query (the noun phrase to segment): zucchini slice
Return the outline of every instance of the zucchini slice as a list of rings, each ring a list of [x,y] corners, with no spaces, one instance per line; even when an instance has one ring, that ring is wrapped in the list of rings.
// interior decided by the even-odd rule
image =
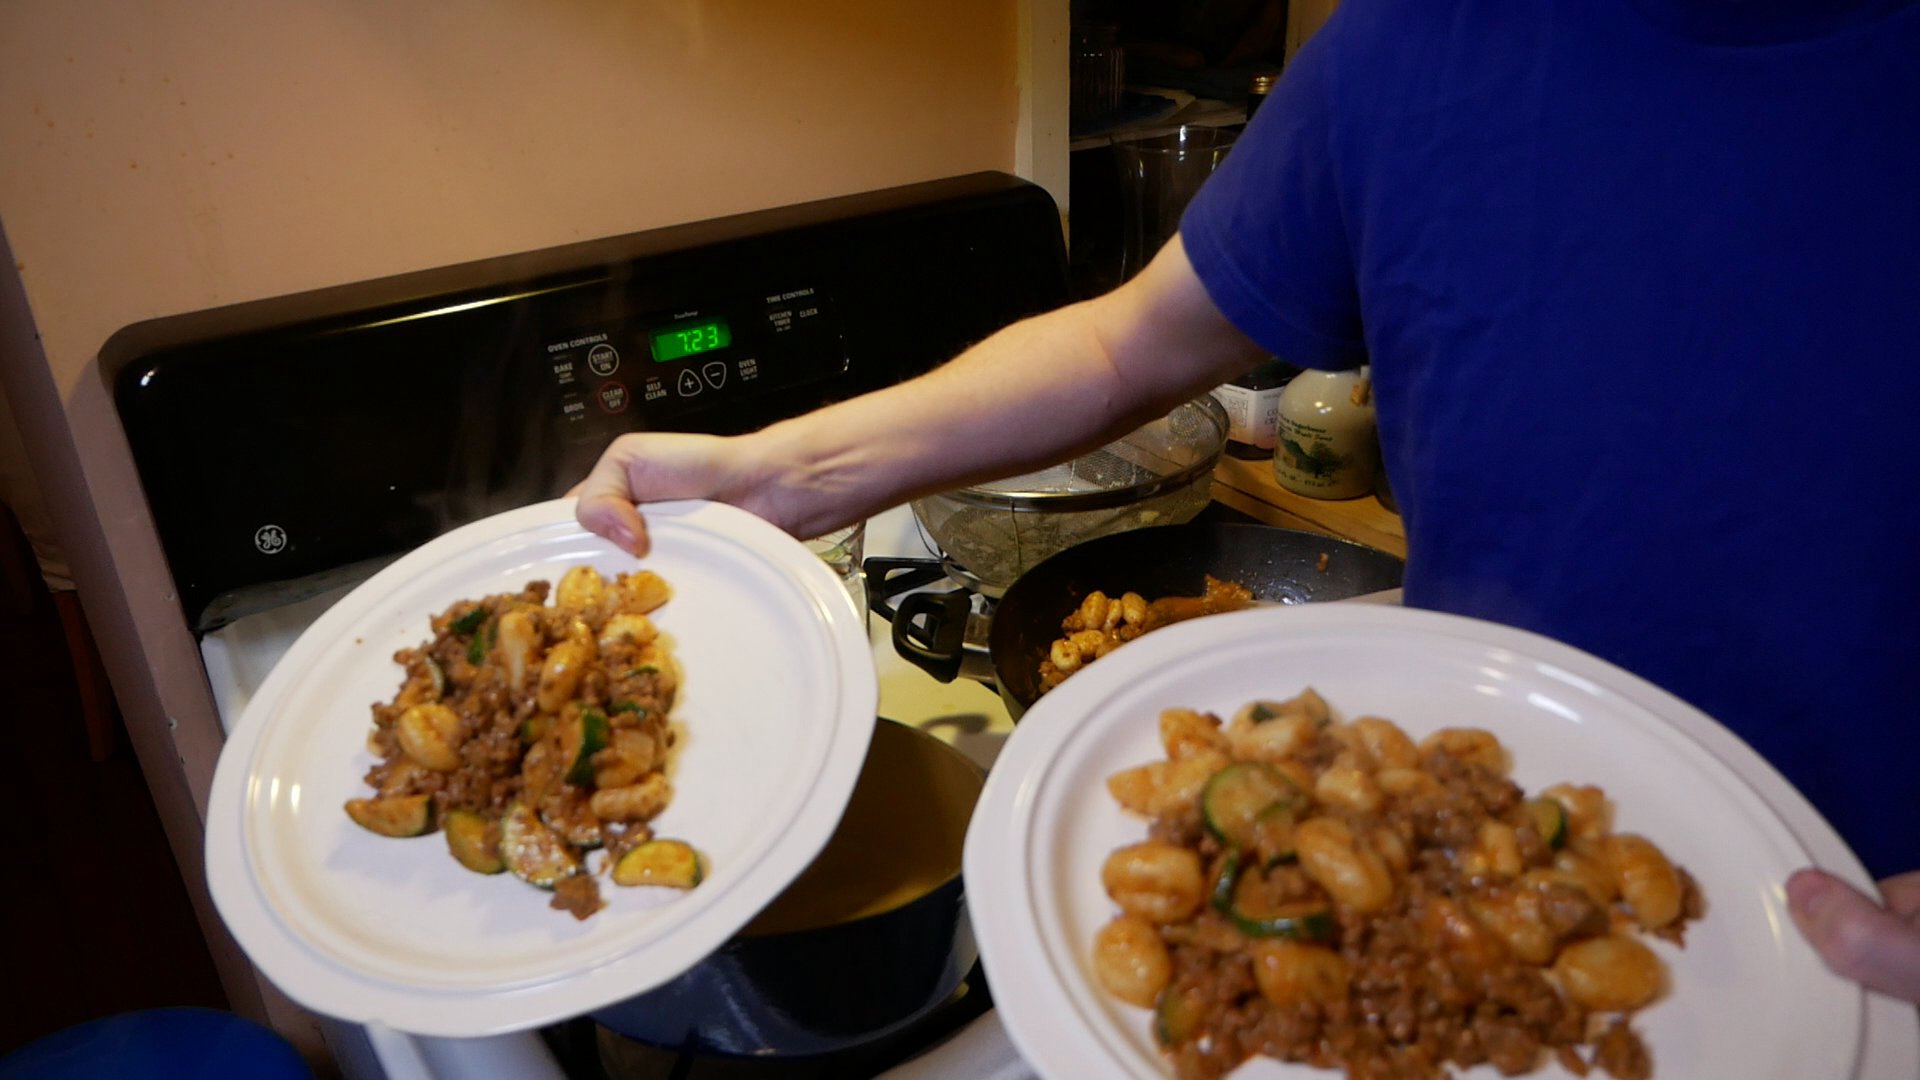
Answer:
[[[485,604],[480,604],[452,621],[448,628],[455,634],[462,636],[470,635],[480,628],[491,612]]]
[[[1240,880],[1243,868],[1243,854],[1241,849],[1235,848],[1227,853],[1220,875],[1215,881],[1209,900],[1215,910],[1230,916],[1233,910],[1235,892]]]
[[[471,810],[455,809],[445,815],[442,825],[451,854],[465,868],[480,874],[498,874],[506,869],[499,852],[498,839],[489,835],[493,824],[485,817]]]
[[[1172,1049],[1192,1041],[1201,1035],[1205,1027],[1206,1009],[1198,994],[1190,989],[1179,989],[1169,984],[1162,992],[1155,1011],[1155,1033],[1162,1047]]]
[[[1330,904],[1323,900],[1301,900],[1272,905],[1251,905],[1240,896],[1240,885],[1246,865],[1242,851],[1236,849],[1228,854],[1212,894],[1211,904],[1229,919],[1242,934],[1254,938],[1281,938],[1310,943],[1324,943],[1333,940],[1335,925]]]
[[[506,867],[523,880],[538,887],[550,889],[560,880],[579,872],[581,868],[579,858],[560,836],[540,821],[538,815],[523,803],[516,802],[510,805],[501,822],[499,853]]]
[[[1276,803],[1267,807],[1256,816],[1252,828],[1251,850],[1261,858],[1263,867],[1270,867],[1295,859],[1294,831],[1296,823],[1296,813],[1293,805],[1288,803]]]
[[[592,708],[585,708],[578,711],[577,717],[563,720],[558,732],[560,755],[558,760],[565,764],[564,779],[569,783],[578,786],[591,786],[595,772],[591,762],[593,755],[606,747],[610,739],[610,725],[604,713]]]
[[[1298,799],[1299,791],[1288,778],[1272,767],[1254,762],[1236,762],[1218,770],[1206,783],[1201,796],[1202,815],[1207,829],[1218,840],[1233,847],[1246,848],[1255,844],[1255,826],[1261,814],[1277,805],[1290,806]]]
[[[466,655],[470,664],[477,666],[483,663],[494,642],[496,622],[488,618],[469,641]]]
[[[1330,905],[1325,901],[1305,900],[1277,906],[1270,911],[1256,916],[1247,914],[1236,908],[1230,916],[1238,929],[1247,936],[1257,938],[1281,938],[1310,943],[1328,943],[1334,938],[1334,921]]]
[[[391,837],[410,837],[424,834],[432,829],[433,806],[430,794],[409,796],[349,799],[344,806],[348,816],[359,825],[379,835]]]
[[[1523,806],[1527,819],[1550,849],[1557,850],[1564,846],[1568,829],[1567,815],[1564,807],[1556,800],[1549,798],[1535,798],[1527,801]]]
[[[703,880],[704,874],[699,856],[690,845],[678,840],[654,839],[643,843],[630,850],[615,863],[611,878],[616,884],[624,886],[652,885],[688,889],[695,887]]]

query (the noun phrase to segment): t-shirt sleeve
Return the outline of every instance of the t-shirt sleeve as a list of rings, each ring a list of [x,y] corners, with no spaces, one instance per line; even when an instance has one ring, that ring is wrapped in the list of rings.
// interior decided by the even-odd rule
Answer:
[[[1333,135],[1332,74],[1336,66],[1343,20],[1338,11],[1297,55],[1217,171],[1199,190],[1183,215],[1180,232],[1187,255],[1212,301],[1236,327],[1284,361],[1303,367],[1346,369],[1366,362],[1353,257]]]

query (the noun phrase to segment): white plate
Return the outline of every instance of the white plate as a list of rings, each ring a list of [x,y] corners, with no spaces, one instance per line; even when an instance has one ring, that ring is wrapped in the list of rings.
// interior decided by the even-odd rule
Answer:
[[[1187,706],[1228,714],[1248,700],[1289,696],[1311,685],[1345,718],[1368,714],[1390,717],[1416,737],[1443,726],[1474,725],[1494,731],[1513,753],[1515,781],[1530,791],[1561,780],[1601,785],[1616,803],[1616,829],[1645,833],[1697,878],[1709,903],[1706,918],[1689,927],[1685,950],[1650,941],[1669,966],[1674,991],[1634,1019],[1654,1055],[1656,1075],[1671,1080],[1799,1080],[1854,1076],[1866,1014],[1864,992],[1829,973],[1791,925],[1781,884],[1791,871],[1817,861],[1776,812],[1717,753],[1753,754],[1709,718],[1651,685],[1586,654],[1532,634],[1467,619],[1395,607],[1320,605],[1249,610],[1175,625],[1117,651],[1052,691],[1027,713],[1002,752],[972,820],[964,859],[973,921],[1000,1015],[1023,1056],[1045,1077],[1170,1075],[1151,1038],[1148,1013],[1098,991],[1087,968],[1092,936],[1116,911],[1099,884],[1100,863],[1113,848],[1145,838],[1143,824],[1120,811],[1103,783],[1115,771],[1161,757],[1156,719],[1162,707]],[[1235,1078],[1324,1078],[1338,1074],[1258,1057],[1235,1072]],[[1868,878],[1823,822],[1819,862],[1860,884]],[[1565,1071],[1548,1065],[1533,1076],[1564,1077]],[[1462,1076],[1495,1076],[1485,1065]]]
[[[209,881],[220,913],[252,960],[292,998],[322,1013],[428,1035],[477,1036],[529,1028],[579,1014],[652,988],[678,975],[726,941],[810,863],[838,823],[863,761],[876,715],[877,687],[863,621],[838,578],[797,541],[743,510],[707,502],[666,503],[647,509],[653,552],[640,564],[574,523],[572,500],[554,500],[477,522],[434,540],[367,580],[311,626],[264,681],[223,751],[212,787],[206,843]],[[673,770],[675,799],[654,825],[660,834],[686,839],[705,856],[709,876],[692,892],[603,886],[608,907],[582,923],[547,906],[549,895],[507,875],[477,876],[453,862],[440,835],[401,840],[377,837],[350,822],[341,805],[364,793],[371,703],[391,699],[402,679],[392,654],[429,639],[429,618],[456,600],[520,588],[585,563],[611,574],[644,567],[662,574],[675,596],[653,616],[683,669],[682,687],[671,718],[680,734]]]

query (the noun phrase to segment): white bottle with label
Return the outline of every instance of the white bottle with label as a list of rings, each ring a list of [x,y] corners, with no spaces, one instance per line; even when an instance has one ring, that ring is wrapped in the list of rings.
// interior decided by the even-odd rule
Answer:
[[[1228,441],[1225,450],[1230,456],[1246,459],[1264,459],[1274,452],[1279,398],[1288,380],[1298,373],[1299,369],[1275,359],[1212,391],[1213,397],[1221,404],[1229,419]]]
[[[1276,483],[1292,492],[1319,499],[1344,499],[1365,496],[1372,490],[1376,467],[1376,426],[1368,368],[1338,372],[1306,371],[1294,377],[1281,394],[1278,407],[1274,468]]]

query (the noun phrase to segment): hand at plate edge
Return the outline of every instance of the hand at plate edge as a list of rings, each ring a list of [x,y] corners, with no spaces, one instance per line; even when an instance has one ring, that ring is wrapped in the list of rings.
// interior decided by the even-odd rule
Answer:
[[[662,432],[623,434],[610,444],[584,479],[567,493],[578,500],[574,514],[582,526],[637,557],[645,557],[651,546],[639,504],[677,499],[709,499],[732,503],[768,518],[768,514],[751,504],[752,484],[741,477],[730,448],[734,440],[714,435]]]
[[[1920,1003],[1920,869],[1883,879],[1878,885],[1886,906],[1825,871],[1810,868],[1795,872],[1786,883],[1789,909],[1798,927],[1832,971],[1869,988],[1911,1002]]]

